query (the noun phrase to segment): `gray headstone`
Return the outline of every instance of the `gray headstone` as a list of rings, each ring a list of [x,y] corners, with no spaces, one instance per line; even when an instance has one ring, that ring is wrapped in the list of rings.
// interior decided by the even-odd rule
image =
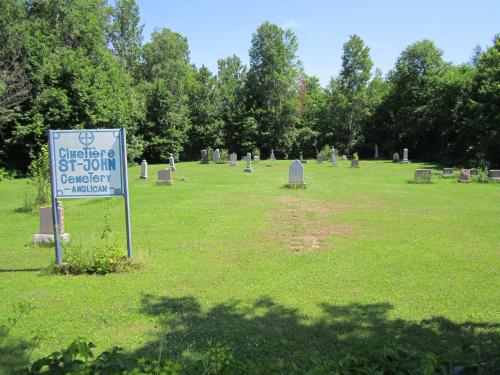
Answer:
[[[403,163],[407,163],[409,162],[408,157],[408,150],[406,147],[403,151]]]
[[[230,165],[232,166],[236,166],[237,164],[237,154],[233,152],[232,154],[231,152],[230,159]]]
[[[244,170],[246,172],[252,172],[251,163],[251,154],[252,153],[248,152],[246,158],[246,166]]]
[[[494,180],[500,180],[500,170],[496,170],[493,169],[489,170],[488,175],[489,179]]]
[[[461,183],[466,183],[470,182],[470,171],[467,169],[462,169],[460,173],[459,180],[457,180]]]
[[[40,219],[39,223],[40,227],[38,233],[34,234],[33,239],[33,243],[49,243],[55,241],[54,236],[54,228],[52,210],[52,206],[47,207],[43,207],[39,209],[39,213]],[[64,210],[61,202],[58,202],[59,228],[60,237],[62,242],[65,243],[69,242],[70,237],[68,233],[65,233],[64,222]]]
[[[256,164],[260,162],[260,156],[256,155],[254,155],[254,163],[256,163]]]
[[[165,169],[167,170],[159,170],[158,173],[158,178],[156,182],[158,184],[162,184],[171,185],[173,184],[173,180],[171,176],[171,172],[170,169]]]
[[[477,168],[473,168],[469,169],[469,171],[471,176],[476,175],[478,175],[479,172]]]
[[[336,166],[337,164],[336,151],[333,146],[331,150],[331,161],[332,165]]]
[[[454,175],[454,169],[452,168],[443,168],[442,176],[445,177],[453,177]]]
[[[346,155],[342,155],[342,160],[347,160],[347,156]]]
[[[289,184],[292,185],[305,185],[304,174],[304,168],[302,163],[298,160],[293,160],[289,168]]]
[[[177,170],[176,169],[173,155],[174,154],[170,153],[169,160],[169,168],[173,171]]]
[[[270,160],[272,161],[276,160],[275,157],[273,148],[271,151]]]
[[[220,161],[220,152],[218,148],[216,149],[215,150],[213,154],[213,162],[215,163],[219,163]]]
[[[374,151],[374,158],[377,159],[379,158],[379,149],[377,145],[378,144],[375,144]]]
[[[431,170],[429,169],[416,169],[414,173],[414,182],[418,182],[416,183],[423,182],[431,182],[431,175],[432,177]]]
[[[393,161],[394,163],[398,163],[400,160],[399,152],[398,154],[397,152],[393,154]]]
[[[355,167],[355,168],[359,167],[359,160],[357,159],[351,159],[351,167]]]
[[[209,163],[208,158],[207,151],[208,150],[205,149],[201,150],[201,164],[207,164]]]
[[[322,164],[323,162],[323,157],[322,153],[319,153],[317,157],[317,162],[318,164]]]
[[[141,173],[140,178],[143,179],[147,179],[148,177],[148,172],[147,167],[148,169],[148,165],[146,161],[147,160],[142,160],[141,165]]]

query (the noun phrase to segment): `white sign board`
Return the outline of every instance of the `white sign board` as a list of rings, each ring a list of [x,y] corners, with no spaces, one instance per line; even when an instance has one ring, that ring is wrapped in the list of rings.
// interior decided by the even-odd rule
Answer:
[[[50,132],[51,140],[51,167],[54,172],[56,198],[110,197],[115,196],[125,196],[125,183],[123,174],[124,164],[122,158],[124,145],[120,129],[101,129],[95,130],[83,129],[81,130],[55,130]]]

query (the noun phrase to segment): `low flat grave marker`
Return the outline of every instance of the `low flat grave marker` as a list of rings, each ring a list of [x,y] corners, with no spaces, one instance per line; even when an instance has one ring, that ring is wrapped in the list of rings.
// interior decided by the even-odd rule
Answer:
[[[452,168],[443,168],[442,177],[447,178],[454,177],[454,169]]]
[[[415,169],[413,182],[418,183],[430,183],[431,179],[432,173],[430,169]]]
[[[489,170],[488,175],[489,179],[495,181],[500,181],[500,170],[496,170],[492,169],[493,170]]]

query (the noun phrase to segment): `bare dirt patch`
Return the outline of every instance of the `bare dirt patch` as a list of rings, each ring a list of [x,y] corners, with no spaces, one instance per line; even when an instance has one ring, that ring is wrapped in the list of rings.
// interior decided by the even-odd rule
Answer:
[[[329,222],[331,217],[349,208],[351,206],[326,203],[322,201],[310,199],[300,199],[289,195],[278,198],[279,205],[268,214],[274,225],[270,231],[273,238],[278,241],[288,244],[293,251],[300,252],[308,252],[320,250],[325,240],[332,236],[346,237],[350,237],[354,236],[354,226],[349,224],[338,224]]]

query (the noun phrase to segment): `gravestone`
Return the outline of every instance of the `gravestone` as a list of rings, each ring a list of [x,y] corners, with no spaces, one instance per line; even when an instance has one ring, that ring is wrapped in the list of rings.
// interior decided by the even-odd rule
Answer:
[[[272,148],[270,158],[271,161],[275,161],[276,160],[275,158],[274,151]]]
[[[230,159],[230,165],[234,167],[235,166],[237,166],[237,154],[233,152],[232,154],[231,152]]]
[[[393,154],[393,162],[395,163],[399,163],[400,159],[399,152],[398,154],[397,152]]]
[[[307,162],[308,161],[303,159],[303,155],[301,151],[300,153],[300,161],[302,164],[306,164]]]
[[[431,175],[432,177],[431,170],[429,169],[415,169],[414,176],[414,182],[417,183],[426,183],[431,182]]]
[[[215,150],[213,154],[213,162],[215,163],[219,163],[220,161],[220,152],[218,148],[216,149]]]
[[[256,155],[254,155],[254,163],[256,164],[260,162],[260,156]]]
[[[478,175],[479,172],[477,168],[473,168],[469,169],[469,171],[471,176]]]
[[[249,151],[246,156],[246,166],[244,170],[244,172],[252,172],[251,165],[251,154]]]
[[[156,184],[158,184],[163,185],[161,184],[171,185],[173,184],[173,180],[172,178],[170,169],[165,169],[167,170],[159,170],[158,173],[158,178],[156,182]]]
[[[409,163],[408,156],[408,150],[406,147],[403,151],[403,163]]]
[[[140,178],[143,179],[147,179],[148,177],[147,167],[148,167],[146,160],[142,160],[141,165],[141,173]]]
[[[442,177],[446,177],[444,178],[450,177],[454,177],[454,169],[452,168],[443,168]]]
[[[470,181],[470,171],[466,169],[462,169],[460,173],[460,174],[458,182],[463,183],[469,183]]]
[[[331,152],[331,162],[333,166],[336,166],[337,164],[336,152],[334,148],[335,147],[332,147]]]
[[[323,154],[321,153],[319,153],[317,157],[317,162],[318,164],[322,164],[323,162]]]
[[[342,155],[342,160],[348,160],[346,155]]]
[[[170,152],[169,161],[169,166],[170,170],[174,171],[176,170],[173,154],[171,153]]]
[[[491,169],[493,170],[489,170],[488,175],[489,179],[492,180],[496,181],[500,181],[500,170],[495,170]]]
[[[55,241],[54,236],[54,226],[53,219],[52,206],[47,207],[43,207],[39,209],[40,221],[39,233],[34,234],[33,239],[33,243],[43,244],[50,243]],[[62,242],[65,243],[69,242],[70,238],[69,233],[65,233],[64,228],[64,210],[61,202],[58,202],[60,237]]]
[[[357,159],[353,159],[355,158],[351,159],[351,168],[359,168],[359,160]]]
[[[288,187],[298,188],[305,187],[304,172],[304,168],[302,163],[298,160],[293,160],[289,168],[289,182]]]
[[[377,159],[379,158],[379,149],[377,145],[378,144],[375,144],[374,151],[374,158]]]
[[[201,164],[207,164],[209,163],[208,158],[207,151],[208,150],[205,149],[201,150]]]

